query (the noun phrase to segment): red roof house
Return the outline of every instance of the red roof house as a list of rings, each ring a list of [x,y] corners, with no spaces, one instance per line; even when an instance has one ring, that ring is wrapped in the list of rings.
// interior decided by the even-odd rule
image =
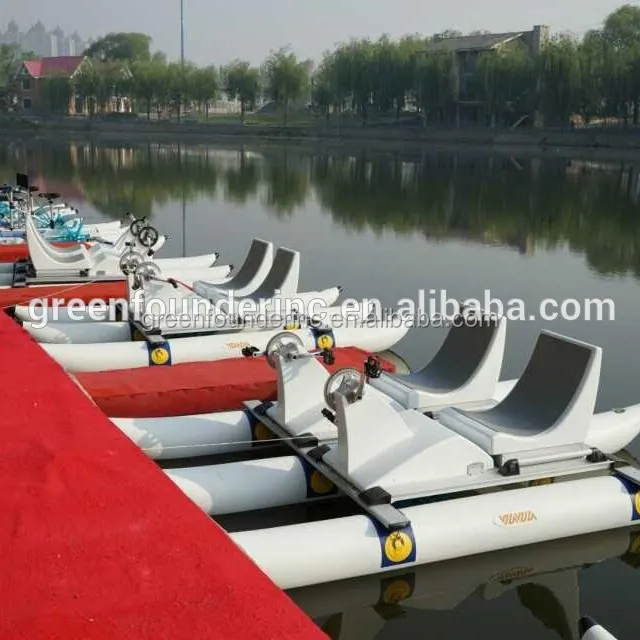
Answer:
[[[61,56],[59,57],[48,57],[37,60],[30,60],[24,61],[16,77],[16,83],[15,92],[19,109],[24,112],[40,112],[47,109],[43,99],[42,90],[42,81],[48,78],[59,77],[72,79],[81,67],[85,60],[85,56]],[[68,110],[71,114],[75,112],[75,100],[71,98]]]

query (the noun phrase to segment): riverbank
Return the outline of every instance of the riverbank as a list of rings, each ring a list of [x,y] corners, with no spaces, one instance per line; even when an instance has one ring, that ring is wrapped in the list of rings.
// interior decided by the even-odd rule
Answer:
[[[156,142],[196,144],[201,143],[236,143],[256,145],[265,142],[305,143],[332,148],[351,146],[401,150],[421,148],[437,148],[447,149],[463,147],[470,149],[514,153],[630,158],[640,158],[640,129],[582,129],[569,131],[538,129],[519,130],[495,130],[479,128],[426,128],[404,125],[364,126],[355,123],[312,121],[284,126],[276,124],[245,124],[226,121],[203,123],[149,122],[145,120],[117,121],[74,119],[42,120],[0,119],[0,138],[86,141],[113,143],[138,143],[152,141]]]

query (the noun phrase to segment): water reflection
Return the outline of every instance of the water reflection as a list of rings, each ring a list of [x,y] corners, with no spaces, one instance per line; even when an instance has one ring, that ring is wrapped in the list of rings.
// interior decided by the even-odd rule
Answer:
[[[480,242],[508,246],[524,253],[563,246],[585,254],[590,266],[602,274],[640,274],[639,228],[640,184],[638,168],[632,164],[612,164],[560,159],[518,158],[494,155],[423,153],[412,155],[366,151],[318,154],[293,146],[262,146],[258,152],[247,148],[225,150],[207,146],[149,144],[129,147],[88,144],[56,145],[32,143],[26,146],[15,144],[0,149],[0,179],[10,179],[16,168],[25,169],[48,184],[54,182],[62,193],[71,191],[105,214],[119,216],[127,210],[151,217],[155,207],[185,200],[222,198],[238,205],[257,199],[272,215],[285,219],[314,199],[335,223],[350,231],[392,232],[401,235],[420,234],[429,239],[465,238]]]
[[[593,604],[590,597],[581,602],[579,585],[581,572],[616,557],[629,569],[637,568],[640,549],[640,534],[629,530],[617,530],[571,539],[418,567],[415,571],[376,576],[289,591],[291,598],[317,622],[332,640],[362,640],[404,637],[401,632],[404,619],[411,619],[414,629],[420,627],[424,633],[422,637],[459,638],[491,637],[497,639],[517,637],[521,640],[547,639],[578,640],[577,622],[588,606],[590,613],[616,628],[621,628],[621,620],[613,617],[609,609]],[[626,584],[616,584],[616,591],[633,588],[634,574],[629,572]],[[493,618],[490,612],[502,600],[499,616]],[[475,618],[478,603],[482,617]]]

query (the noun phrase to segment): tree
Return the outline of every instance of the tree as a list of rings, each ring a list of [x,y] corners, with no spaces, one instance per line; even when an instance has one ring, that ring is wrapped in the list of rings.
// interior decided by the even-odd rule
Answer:
[[[627,4],[622,6],[612,13],[606,18],[602,32],[603,37],[610,45],[616,49],[627,49],[635,47],[640,41],[640,7]]]
[[[154,104],[158,106],[166,94],[167,76],[167,66],[165,62],[155,58],[148,61],[135,61],[132,65],[132,92],[135,99],[144,103],[148,121],[150,120],[152,108]]]
[[[419,88],[420,103],[425,113],[425,118],[435,114],[437,121],[441,123],[453,118],[455,105],[458,93],[459,83],[455,54],[445,51],[440,51],[427,54],[421,57],[417,72],[418,76],[417,81]]]
[[[9,85],[20,68],[21,63],[25,60],[39,59],[33,52],[23,52],[17,44],[0,44],[0,87]]]
[[[260,73],[258,69],[251,67],[249,62],[236,60],[225,67],[223,71],[225,91],[230,100],[237,99],[240,103],[242,121],[244,122],[245,115],[247,109],[254,109],[256,104],[260,88]]]
[[[539,93],[539,102],[547,122],[557,121],[563,126],[567,124],[571,115],[579,110],[582,78],[580,51],[578,43],[568,37],[563,37],[546,44],[538,57],[537,66]]]
[[[275,103],[283,108],[285,126],[288,121],[288,113],[291,102],[299,99],[303,96],[309,85],[309,75],[306,63],[299,61],[295,55],[284,48],[270,54],[265,64],[265,72],[267,80],[267,93]]]
[[[76,93],[85,103],[90,117],[95,114],[98,101],[98,95],[100,91],[101,77],[93,64],[84,64],[80,70],[74,78],[74,85]]]
[[[206,68],[194,69],[187,79],[189,84],[188,91],[189,97],[198,104],[200,111],[204,104],[205,110],[205,118],[208,119],[209,107],[209,102],[213,100],[217,97],[219,89],[219,77],[216,68],[211,66]]]
[[[195,71],[195,67],[191,64],[172,63],[167,66],[166,83],[167,94],[169,106],[176,114],[178,122],[180,122],[183,107],[185,100],[190,97],[190,90],[193,85],[191,79]]]
[[[480,92],[484,99],[489,113],[491,126],[495,128],[500,120],[505,123],[507,112],[511,112],[514,118],[531,110],[532,105],[527,103],[527,94],[531,92],[532,83],[531,66],[528,56],[523,47],[516,44],[502,49],[489,51],[481,55],[478,65],[478,72],[480,83]]]
[[[617,95],[616,106],[617,115],[621,115],[626,125],[631,108],[633,108],[633,117],[635,125],[639,122],[640,99],[640,7],[626,4],[609,15],[605,20],[601,35],[609,50],[609,56],[613,63],[613,71],[614,91]]]
[[[150,45],[152,40],[150,36],[140,33],[110,33],[95,42],[87,48],[84,55],[103,61],[122,61],[149,60],[151,56],[150,49]]]
[[[41,86],[41,93],[44,105],[51,113],[67,113],[73,94],[73,87],[69,78],[65,76],[51,76],[43,79]]]

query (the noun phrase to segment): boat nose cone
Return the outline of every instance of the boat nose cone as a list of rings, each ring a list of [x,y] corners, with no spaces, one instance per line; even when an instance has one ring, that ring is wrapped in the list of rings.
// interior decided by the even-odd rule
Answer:
[[[598,623],[590,617],[586,616],[579,619],[578,625],[579,633],[581,638],[586,634],[588,630],[597,625]]]

